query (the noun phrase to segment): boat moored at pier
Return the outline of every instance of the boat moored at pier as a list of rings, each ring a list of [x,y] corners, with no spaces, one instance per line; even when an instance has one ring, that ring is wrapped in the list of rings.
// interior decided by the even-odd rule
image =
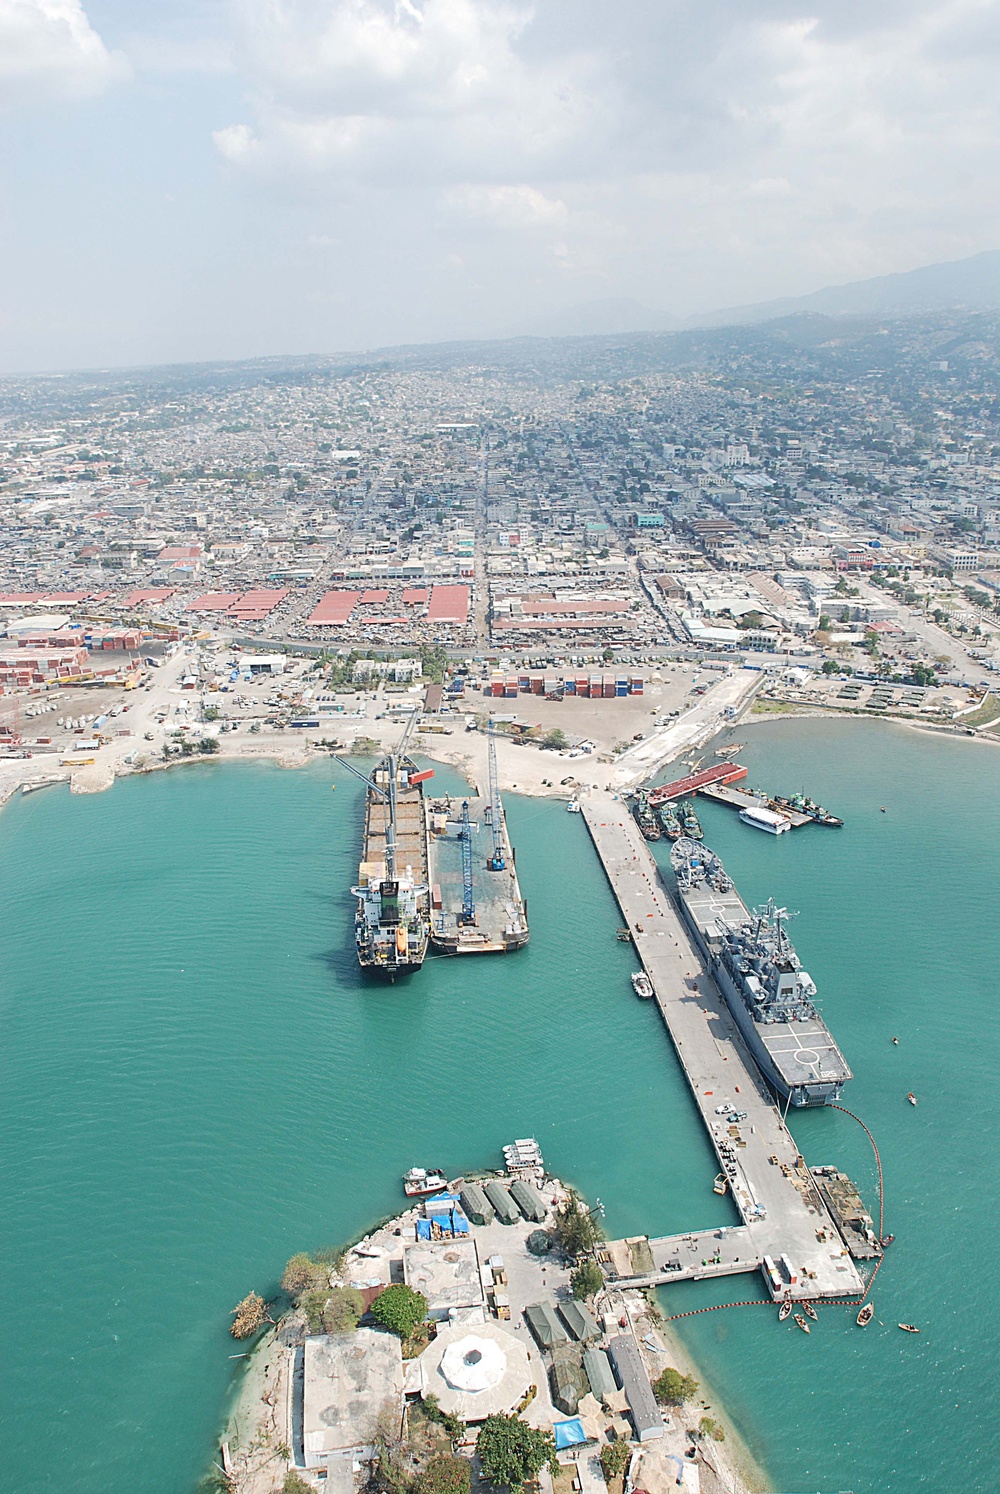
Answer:
[[[817,987],[802,968],[787,931],[789,912],[770,901],[762,908],[748,911],[715,852],[685,837],[670,850],[679,905],[740,1032],[767,1084],[794,1108],[821,1105],[837,1101],[852,1073],[813,1002]]]

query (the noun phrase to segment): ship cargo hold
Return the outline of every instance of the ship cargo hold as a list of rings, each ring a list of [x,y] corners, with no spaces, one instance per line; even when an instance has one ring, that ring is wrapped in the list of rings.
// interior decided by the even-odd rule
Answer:
[[[786,930],[790,914],[772,902],[751,912],[743,902],[715,852],[686,837],[675,842],[670,855],[679,907],[749,1050],[767,1084],[793,1107],[819,1106],[838,1100],[852,1072],[812,1001],[817,987],[802,967]]]
[[[411,727],[407,729],[400,754],[389,753],[379,761],[369,778],[346,763],[367,784],[361,861],[357,885],[350,890],[357,899],[354,933],[360,966],[391,979],[420,969],[427,952],[430,928],[427,833],[422,785],[428,776],[404,752]]]

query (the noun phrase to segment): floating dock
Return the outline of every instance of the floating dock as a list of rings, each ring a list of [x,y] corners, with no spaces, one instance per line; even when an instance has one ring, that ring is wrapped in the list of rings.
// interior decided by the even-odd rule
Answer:
[[[804,813],[783,807],[777,807],[765,796],[755,794],[726,785],[713,784],[702,787],[698,791],[701,795],[714,801],[739,810],[754,808],[773,809],[789,820],[793,827],[797,828],[814,823],[812,818]]]
[[[436,952],[455,955],[514,952],[529,942],[527,907],[520,892],[513,849],[510,845],[500,798],[493,802],[500,805],[498,829],[503,849],[501,854],[502,868],[495,869],[494,811],[490,801],[474,796],[466,798],[446,797],[426,801],[431,894],[431,943]]]
[[[741,1038],[723,998],[708,975],[679,912],[661,882],[658,868],[627,806],[608,794],[594,794],[582,802],[586,823],[654,991],[654,995],[743,1225],[739,1228],[673,1236],[647,1241],[648,1252],[621,1254],[618,1241],[604,1247],[604,1269],[622,1285],[660,1286],[681,1279],[762,1269],[770,1293],[777,1301],[859,1296],[865,1285],[832,1215]],[[742,1116],[736,1124],[720,1112],[724,1107]],[[617,1266],[629,1263],[631,1275],[621,1276]],[[718,1255],[717,1265],[702,1265]]]
[[[745,766],[730,762],[724,762],[669,783],[649,789],[648,796],[650,805],[655,808],[673,799],[702,791],[708,786],[723,785],[743,779],[747,776],[748,770]]]

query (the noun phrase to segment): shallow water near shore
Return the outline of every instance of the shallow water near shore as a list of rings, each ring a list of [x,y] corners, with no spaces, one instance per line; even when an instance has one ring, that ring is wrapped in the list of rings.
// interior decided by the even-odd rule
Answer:
[[[510,798],[508,813],[533,940],[517,957],[428,961],[420,975],[390,988],[367,983],[354,965],[349,887],[356,870],[362,788],[325,760],[293,773],[268,765],[212,765],[122,782],[97,799],[52,789],[9,806],[0,817],[0,873],[7,928],[0,1020],[4,1153],[5,1491],[107,1494],[107,1489],[189,1494],[207,1464],[233,1375],[228,1311],[250,1287],[269,1293],[293,1251],[343,1241],[402,1205],[398,1175],[415,1161],[457,1169],[495,1163],[503,1140],[536,1134],[551,1168],[605,1203],[609,1233],[665,1232],[732,1221],[731,1205],[710,1192],[715,1168],[658,1014],[630,993],[631,952],[613,937],[620,919],[583,823],[557,802]],[[990,1177],[991,1083],[1000,1055],[992,1004],[993,893],[1000,856],[1000,757],[987,747],[863,723],[813,721],[755,726],[746,754],[751,783],[810,792],[848,820],[842,832],[809,827],[776,840],[742,825],[730,811],[705,803],[702,823],[750,902],[773,895],[802,914],[792,933],[856,1077],[845,1100],[876,1132],[887,1173],[887,1228],[898,1236],[875,1289],[876,1322],[862,1332],[848,1312],[825,1307],[809,1338],[776,1322],[769,1306],[707,1314],[678,1324],[687,1345],[779,1489],[940,1488],[949,1464],[973,1494],[992,1488],[997,1455],[992,1340],[998,1312],[987,1269],[1000,1218]],[[874,1202],[874,1169],[864,1133],[845,1116],[827,1112],[792,1118],[807,1161],[842,1164]],[[666,1312],[760,1294],[751,1277],[662,1293]],[[920,1338],[898,1333],[899,1320],[920,1323]]]

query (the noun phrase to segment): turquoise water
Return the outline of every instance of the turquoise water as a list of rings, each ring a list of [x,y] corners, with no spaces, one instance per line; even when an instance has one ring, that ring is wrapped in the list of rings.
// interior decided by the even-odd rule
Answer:
[[[631,953],[613,938],[619,918],[581,820],[554,804],[513,799],[507,808],[534,934],[528,950],[510,959],[429,962],[418,977],[389,989],[365,984],[354,965],[348,885],[356,867],[361,788],[324,762],[304,771],[218,764],[121,782],[107,795],[75,798],[56,788],[10,805],[0,818],[0,872],[5,928],[0,1024],[2,1311],[8,1345],[2,1417],[4,1494],[190,1493],[210,1454],[231,1379],[229,1310],[251,1286],[268,1293],[292,1251],[342,1241],[400,1205],[399,1172],[417,1160],[456,1169],[495,1161],[501,1142],[536,1133],[551,1167],[605,1202],[611,1233],[660,1232],[729,1221],[729,1204],[710,1193],[715,1169],[657,1014],[630,994]],[[887,1227],[898,1235],[875,1291],[878,1320],[864,1333],[831,1308],[808,1337],[778,1326],[767,1307],[704,1315],[681,1324],[686,1340],[778,1488],[871,1491],[910,1487],[995,1489],[994,1299],[989,1273],[1000,1221],[991,1172],[991,1081],[998,1068],[991,948],[1000,823],[999,758],[990,748],[859,724],[804,722],[754,728],[747,756],[755,782],[806,788],[849,818],[843,832],[808,829],[774,841],[708,804],[702,820],[749,899],[773,894],[802,911],[794,936],[856,1075],[849,1100],[878,1135],[888,1179]],[[865,1138],[847,1117],[823,1113],[793,1120],[808,1161],[838,1161],[866,1188],[874,1176]],[[664,1297],[671,1312],[725,1297],[721,1286],[677,1287]],[[920,1338],[899,1334],[897,1320],[920,1322]]]

